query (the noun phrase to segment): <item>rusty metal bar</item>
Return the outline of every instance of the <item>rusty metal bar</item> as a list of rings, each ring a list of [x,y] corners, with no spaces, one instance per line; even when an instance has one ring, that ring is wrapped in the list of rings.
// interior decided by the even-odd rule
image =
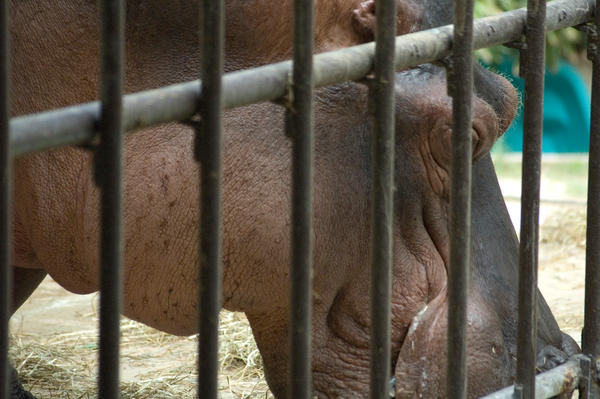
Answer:
[[[119,398],[119,367],[120,317],[122,290],[122,260],[123,246],[122,241],[123,161],[122,151],[124,134],[122,104],[124,64],[124,30],[125,6],[123,0],[104,0],[100,2],[101,24],[101,89],[100,144],[95,153],[95,171],[96,181],[101,190],[101,239],[99,256],[100,260],[100,328],[98,389],[100,398]]]
[[[314,136],[313,125],[313,78],[312,73],[313,59],[314,11],[313,0],[295,0],[293,14],[293,66],[292,101],[286,112],[286,131],[292,142],[292,208],[290,285],[289,370],[289,385],[287,394],[290,399],[308,399],[312,397],[311,349],[312,287],[312,250],[313,228],[312,224]]]
[[[200,9],[201,79],[204,83],[199,105],[201,122],[196,134],[195,155],[201,166],[200,211],[199,282],[198,300],[199,304],[198,381],[198,397],[216,399],[218,395],[218,337],[219,315],[221,304],[222,276],[222,260],[221,256],[222,236],[222,114],[223,107],[222,94],[222,79],[224,48],[224,7],[223,0],[203,0]]]
[[[10,107],[10,68],[9,31],[8,27],[9,21],[9,0],[3,0],[0,5],[0,244],[0,345],[0,398],[9,399],[9,388],[10,384],[8,356],[9,342],[9,319],[11,315],[12,287],[12,270],[10,262],[11,234],[11,210],[12,170],[12,159],[9,135]]]
[[[535,377],[535,395],[534,399],[547,399],[566,392],[570,392],[578,386],[582,374],[581,365],[582,355],[578,355],[573,357],[567,362],[557,367],[543,373],[539,374]],[[485,396],[480,399],[514,399],[514,387],[510,386]]]
[[[469,285],[471,241],[471,205],[472,117],[473,67],[473,0],[454,0],[454,51],[448,71],[448,89],[453,106],[452,145],[452,157],[450,199],[450,261],[448,269],[448,313],[447,336],[447,378],[446,397],[451,398],[466,398],[467,386],[467,369],[466,364],[467,342],[467,300]]]
[[[585,302],[584,325],[582,333],[582,351],[592,359],[592,367],[595,369],[591,376],[595,377],[595,381],[590,381],[590,398],[600,399],[600,390],[598,377],[600,360],[600,229],[600,183],[600,50],[598,46],[600,42],[600,13],[596,13],[595,19],[588,36],[588,58],[593,62],[592,85],[590,140],[588,182],[588,204],[587,213],[586,252]]]
[[[95,136],[95,124],[99,117],[99,106],[97,102],[15,118],[11,122],[11,146],[15,156],[58,147],[92,141]],[[200,89],[198,81],[168,86],[164,88],[127,95],[124,101],[124,124],[127,131],[138,129],[168,122],[189,120],[196,112]],[[291,62],[286,61],[253,69],[228,73],[223,78],[223,103],[225,108],[232,108],[258,102],[275,100],[284,96],[291,71]],[[361,79],[372,70],[375,46],[371,43],[317,55],[314,60],[314,84],[316,88],[351,80]],[[450,25],[396,38],[395,67],[401,69],[440,59],[450,54],[452,47],[452,27]],[[525,25],[525,16],[523,8],[495,16],[476,20],[474,30],[474,45],[475,49],[520,39]],[[548,4],[547,27],[549,31],[583,23],[593,18],[594,0],[554,0]]]
[[[373,171],[372,220],[371,246],[372,250],[371,281],[371,295],[370,310],[371,314],[370,343],[370,399],[389,397],[389,386],[391,362],[391,319],[390,315],[391,291],[391,268],[393,245],[392,234],[393,222],[394,148],[395,137],[394,98],[395,76],[394,57],[397,13],[395,0],[379,0],[376,9],[376,19],[377,25],[375,34],[376,44],[374,64],[374,78],[370,83],[370,101],[373,106],[372,167]]]
[[[517,372],[515,385],[522,388],[522,397],[527,398],[535,397],[535,384],[537,325],[537,278],[541,159],[545,57],[545,38],[546,0],[528,0],[527,33],[523,58],[524,62],[522,74],[525,80],[523,143],[521,220],[519,261],[519,305],[517,351]]]

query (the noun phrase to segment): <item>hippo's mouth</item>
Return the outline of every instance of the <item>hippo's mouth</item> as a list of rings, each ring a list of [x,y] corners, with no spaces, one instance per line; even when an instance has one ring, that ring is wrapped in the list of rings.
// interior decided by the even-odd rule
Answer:
[[[411,323],[398,354],[392,362],[389,397],[401,399],[419,397],[443,397],[446,385],[447,305],[446,288],[441,293],[415,315]],[[501,320],[489,305],[483,301],[479,295],[473,295],[470,300],[467,318],[467,358],[469,378],[469,397],[480,397],[514,383],[516,369],[514,343],[504,335]],[[538,344],[537,365],[538,374],[551,369],[565,362],[572,356],[580,352],[579,348],[572,338],[563,333],[559,333],[559,342],[548,342],[540,335]]]
[[[394,365],[394,397],[399,399],[419,397],[445,397],[446,382],[448,311],[447,288],[445,287],[414,316],[401,346]],[[514,369],[510,355],[511,344],[505,341],[501,319],[491,306],[486,302],[475,291],[469,298],[467,317],[467,358],[469,378],[469,397],[478,397],[506,386],[512,381]]]

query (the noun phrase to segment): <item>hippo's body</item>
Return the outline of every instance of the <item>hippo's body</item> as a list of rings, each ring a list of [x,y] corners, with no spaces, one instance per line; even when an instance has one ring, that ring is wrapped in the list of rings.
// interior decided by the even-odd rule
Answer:
[[[449,136],[452,104],[446,93],[444,69],[427,65],[396,74],[396,176],[392,312],[392,357],[398,398],[444,396],[444,368],[448,247]],[[318,90],[315,99],[315,135],[313,374],[315,394],[320,397],[366,397],[368,388],[369,277],[370,139],[372,132],[365,85],[346,83]],[[227,111],[224,118],[223,254],[224,270],[223,303],[226,309],[246,312],[263,357],[268,383],[277,397],[284,397],[286,389],[290,196],[290,144],[283,132],[283,108],[273,104],[259,104]],[[197,327],[198,169],[193,156],[193,130],[184,125],[168,124],[127,136],[125,156],[125,202],[124,315],[173,334],[193,334]],[[474,103],[473,268],[469,310],[469,397],[489,392],[512,382],[516,341],[517,241],[487,152],[513,118],[517,99],[512,86],[502,78],[478,68]],[[79,294],[98,290],[98,193],[93,181],[90,154],[80,149],[68,148],[26,156],[16,160],[14,230],[15,300],[17,308],[47,272],[64,287]],[[13,112],[18,115],[94,100],[98,92],[98,20],[95,2],[84,0],[12,0]],[[197,1],[140,0],[128,3],[126,39],[126,91],[133,92],[198,78]],[[256,66],[288,58],[291,53],[291,0],[226,0],[226,71]],[[316,5],[316,49],[320,52],[365,42],[373,39],[373,3],[356,0],[317,0]],[[398,34],[449,23],[450,6],[446,0],[398,0]],[[540,348],[554,347],[557,359],[570,351],[546,305],[540,300]]]

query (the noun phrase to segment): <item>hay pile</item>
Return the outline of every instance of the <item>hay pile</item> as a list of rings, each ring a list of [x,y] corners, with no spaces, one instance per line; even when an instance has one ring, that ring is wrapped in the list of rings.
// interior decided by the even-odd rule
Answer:
[[[69,399],[82,398],[96,398],[97,338],[97,329],[50,336],[18,333],[11,336],[10,359],[17,369],[24,386],[40,399],[49,398]],[[196,337],[178,337],[163,333],[139,323],[122,318],[121,327],[121,394],[123,398],[196,398],[196,358],[197,342]],[[219,387],[222,398],[272,398],[264,381],[261,359],[244,314],[223,311],[221,315],[220,352],[220,376]]]
[[[542,212],[546,215],[540,227],[540,245],[538,282],[541,290],[553,313],[561,329],[580,343],[584,314],[585,261],[586,227],[586,210],[585,206],[542,204]]]
[[[586,206],[556,206],[544,205],[548,210],[548,215],[544,220],[540,227],[540,240],[542,244],[552,244],[563,247],[570,248],[576,247],[579,248],[585,248],[586,240]]]

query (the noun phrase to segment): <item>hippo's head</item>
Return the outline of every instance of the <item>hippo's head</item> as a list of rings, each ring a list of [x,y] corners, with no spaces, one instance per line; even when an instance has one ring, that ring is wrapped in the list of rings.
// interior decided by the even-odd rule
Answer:
[[[393,280],[392,285],[392,374],[396,376],[396,397],[443,397],[445,385],[447,306],[447,275],[449,256],[448,216],[451,148],[452,101],[447,93],[445,69],[440,65],[429,64],[396,73],[396,117]],[[370,143],[372,131],[366,86],[355,83],[346,83],[317,90],[315,104],[315,129],[316,135],[313,354],[312,362],[314,389],[318,397],[366,397],[369,383],[370,277],[370,202],[371,186]],[[470,398],[510,384],[514,375],[516,335],[517,239],[504,205],[488,151],[510,124],[515,114],[518,98],[512,85],[502,77],[476,66],[473,102],[473,205],[472,284],[469,294],[468,325],[468,373]],[[267,379],[276,396],[285,397],[287,369],[287,275],[285,262],[272,271],[272,304],[257,311],[246,309],[265,363]],[[316,0],[316,47],[322,51],[373,39],[374,1],[334,0],[325,2]],[[398,0],[398,34],[449,23],[452,6],[449,1],[429,1]],[[272,29],[280,29],[277,35],[266,37],[261,44],[268,45],[270,61],[289,54],[289,25],[281,24]],[[540,329],[540,348],[551,345],[562,348],[562,337],[549,311],[545,307],[542,316],[550,327]],[[243,46],[235,46],[235,31],[228,36],[237,56],[243,53]],[[288,227],[287,223],[280,238],[285,241]],[[246,34],[244,47],[252,38]]]

